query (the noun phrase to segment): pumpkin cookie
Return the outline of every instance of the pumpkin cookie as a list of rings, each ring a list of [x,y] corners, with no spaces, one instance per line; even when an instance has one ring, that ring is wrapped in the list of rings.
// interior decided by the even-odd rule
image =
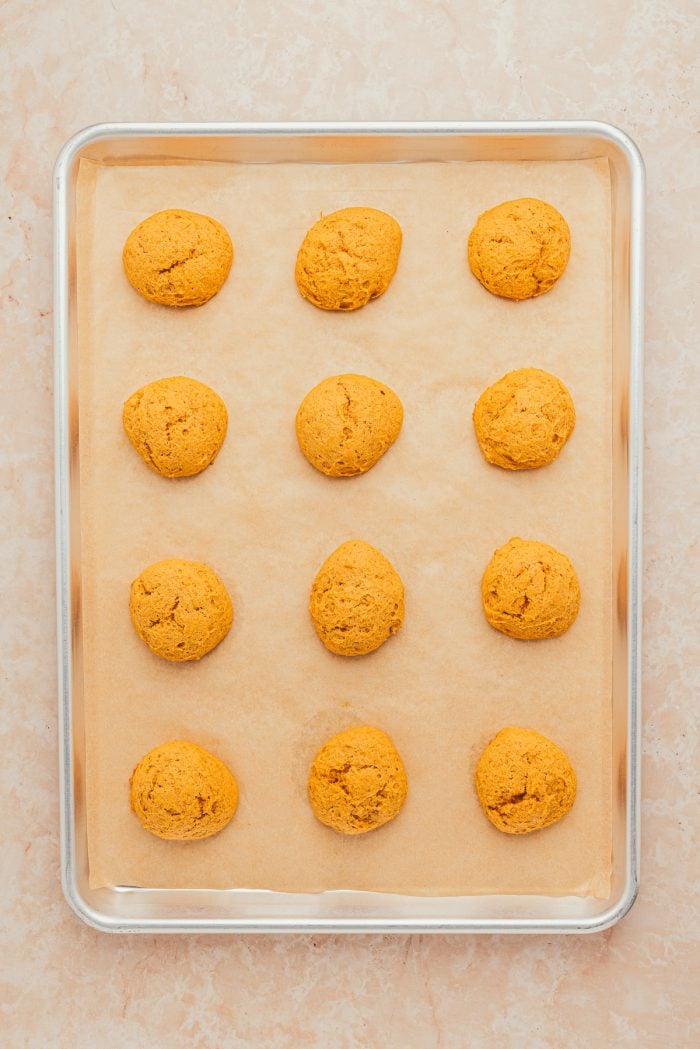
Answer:
[[[403,409],[400,399],[389,387],[367,376],[352,374],[344,374],[325,379],[308,393],[299,407],[296,418],[296,432],[300,449],[311,464],[324,474],[334,477],[353,476],[366,472],[380,459],[397,438],[402,427]]]
[[[340,833],[350,835],[362,834],[375,829],[392,820],[399,812],[407,796],[407,780],[405,770],[399,754],[388,735],[376,728],[369,726],[358,726],[346,730],[332,737],[318,752],[311,768],[308,783],[308,794],[313,811],[319,821]]]
[[[231,600],[221,580],[208,566],[199,562],[176,559],[159,561],[145,569],[131,585],[130,614],[137,633],[154,653],[170,661],[187,661],[200,659],[218,645],[228,632],[233,622],[233,608]]]
[[[483,575],[481,587],[483,608],[488,621],[494,628],[511,637],[521,639],[537,639],[552,638],[564,633],[576,619],[580,604],[580,588],[575,570],[566,556],[547,544],[515,537],[495,552]]]
[[[135,768],[130,779],[130,797],[131,807],[145,829],[160,838],[171,840],[192,840],[205,838],[217,833],[227,825],[236,811],[238,800],[238,789],[236,781],[226,765],[211,753],[193,743],[182,741],[171,741],[153,749],[144,756]]]
[[[375,548],[360,539],[343,543],[331,554],[322,566],[313,582],[310,598],[310,612],[318,637],[331,652],[345,656],[355,656],[367,654],[375,650],[400,629],[404,614],[404,589],[400,577],[389,561]]]
[[[550,740],[534,730],[518,727],[506,727],[500,731],[485,749],[478,763],[475,776],[477,793],[485,814],[497,829],[507,834],[524,834],[546,827],[560,820],[572,807],[576,794],[576,776],[566,754]]]
[[[156,472],[171,479],[198,474],[212,463],[219,451],[226,435],[228,418],[225,403],[209,386],[190,378],[178,376],[155,381],[136,391],[125,403],[123,409],[123,424],[129,440],[141,457]]]
[[[204,304],[220,290],[227,278],[233,261],[233,247],[228,232],[220,223],[206,215],[179,209],[170,209],[153,214],[136,226],[127,239],[123,251],[123,263],[126,275],[133,288],[149,301],[173,307],[198,306]]]
[[[397,268],[402,240],[401,228],[394,218],[379,210],[362,207],[351,207],[334,212],[320,219],[307,233],[297,255],[295,274],[296,283],[302,296],[321,309],[350,311],[362,307],[385,292]]]
[[[563,273],[568,263],[570,252],[570,231],[565,219],[552,205],[534,198],[521,198],[502,203],[480,215],[468,239],[468,257],[471,270],[482,285],[495,295],[515,300],[521,300],[538,296],[550,290]]]
[[[485,458],[491,463],[510,470],[534,469],[552,462],[559,454],[573,431],[575,423],[575,410],[569,391],[559,379],[545,371],[533,368],[523,368],[508,373],[482,393],[475,405],[473,419],[476,435]]]

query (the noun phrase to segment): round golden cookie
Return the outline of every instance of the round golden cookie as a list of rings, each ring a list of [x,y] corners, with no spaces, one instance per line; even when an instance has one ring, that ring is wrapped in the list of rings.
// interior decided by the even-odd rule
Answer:
[[[509,470],[533,469],[550,463],[558,456],[574,429],[576,416],[571,394],[560,380],[546,371],[534,368],[522,368],[508,373],[482,393],[474,407],[473,420],[477,438],[485,458],[491,463]]]
[[[534,198],[521,198],[502,203],[480,215],[468,238],[468,257],[471,270],[484,287],[496,295],[514,300],[522,300],[538,296],[550,290],[563,273],[568,263],[570,252],[570,231],[565,219],[552,205]]]
[[[144,569],[131,586],[130,601],[130,613],[134,627],[141,638],[154,653],[170,661],[188,661],[200,659],[218,645],[228,633],[233,621],[233,605],[224,585],[211,568],[201,562],[170,559],[155,563]]]
[[[192,476],[202,471],[213,462],[223,443],[227,430],[228,415],[224,401],[208,386],[189,377],[177,376],[158,380],[138,389],[125,403],[123,409],[123,425],[130,442],[145,462],[156,472],[168,478]]]
[[[491,626],[510,637],[521,639],[539,639],[552,638],[564,633],[576,619],[580,604],[580,588],[576,573],[569,559],[550,545],[538,541],[524,540],[516,537],[496,550],[483,575],[481,589],[484,612]]]
[[[380,730],[370,726],[357,726],[341,732],[331,738],[318,752],[311,768],[308,783],[308,793],[313,812],[320,822],[342,834],[357,835],[376,829],[394,818],[400,810],[407,796],[407,778],[400,756],[389,736]]]
[[[123,264],[126,275],[133,288],[151,302],[177,307],[198,306],[207,302],[220,290],[227,278],[233,261],[233,247],[229,234],[221,223],[206,215],[180,209],[169,209],[153,214],[136,226],[127,239],[123,249]]]
[[[130,779],[130,797],[131,807],[145,829],[160,838],[171,840],[189,840],[202,839],[218,833],[227,825],[235,813],[238,802],[238,787],[233,775],[222,761],[206,750],[192,743],[183,741],[170,741],[149,751],[136,766]]]
[[[342,374],[325,379],[308,393],[299,407],[296,418],[296,432],[300,449],[310,463],[321,472],[332,477],[353,476],[367,472],[379,460],[398,437],[403,421],[403,406],[397,395],[387,386],[367,376],[352,374]]]
[[[390,562],[375,548],[362,540],[351,540],[338,547],[323,564],[313,582],[310,598],[310,613],[318,637],[331,652],[345,656],[355,656],[367,654],[375,650],[400,629],[404,615],[404,589],[400,577]]]
[[[295,270],[296,283],[302,296],[321,309],[348,311],[358,309],[385,292],[397,268],[402,241],[402,229],[393,217],[380,210],[362,207],[353,207],[336,211],[320,219],[307,233],[298,252]]]
[[[507,834],[524,834],[546,827],[560,820],[572,808],[576,795],[576,775],[565,753],[549,739],[534,730],[518,727],[507,727],[498,732],[485,749],[477,765],[475,777],[477,794],[486,816],[497,829]]]

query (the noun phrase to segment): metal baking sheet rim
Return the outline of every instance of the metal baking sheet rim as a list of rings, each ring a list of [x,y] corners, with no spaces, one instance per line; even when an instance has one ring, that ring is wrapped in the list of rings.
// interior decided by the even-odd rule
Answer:
[[[640,815],[642,403],[643,362],[644,164],[634,141],[613,125],[595,121],[546,122],[214,123],[98,124],[80,131],[65,144],[57,160],[53,178],[54,234],[55,471],[61,875],[64,896],[79,918],[97,930],[109,932],[200,933],[578,933],[603,931],[619,921],[635,902],[639,880]],[[79,834],[76,805],[82,789],[81,739],[74,701],[74,675],[79,676],[79,560],[73,557],[77,518],[77,400],[71,380],[71,332],[76,322],[70,306],[75,267],[71,249],[74,178],[80,157],[108,142],[133,145],[131,157],[143,162],[149,153],[138,152],[137,143],[155,139],[162,146],[177,136],[180,144],[279,141],[288,147],[301,140],[315,145],[331,138],[350,145],[362,138],[366,161],[368,144],[404,145],[418,146],[443,142],[463,144],[467,159],[476,159],[473,143],[489,146],[481,160],[502,149],[505,159],[570,159],[603,154],[611,158],[614,191],[624,199],[623,229],[624,307],[613,320],[622,324],[628,344],[620,444],[624,458],[626,507],[620,565],[626,629],[626,702],[617,721],[623,728],[618,794],[624,795],[620,840],[625,855],[616,874],[618,888],[611,902],[574,897],[410,897],[348,891],[323,893],[315,896],[241,890],[166,890],[125,887],[95,890],[87,888],[87,842]],[[613,227],[613,256],[621,244]],[[221,913],[223,899],[232,905]],[[179,152],[168,159],[186,159]]]

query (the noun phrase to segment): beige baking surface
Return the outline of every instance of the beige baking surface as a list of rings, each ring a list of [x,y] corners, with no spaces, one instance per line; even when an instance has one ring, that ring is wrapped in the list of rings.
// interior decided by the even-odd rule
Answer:
[[[98,167],[82,161],[79,183],[80,448],[88,822],[91,885],[241,887],[296,891],[350,888],[424,895],[492,893],[609,894],[611,825],[611,401],[610,188],[607,161],[601,161],[391,165]],[[293,279],[295,253],[308,226],[323,212],[357,203],[389,210],[403,226],[404,244],[397,274],[385,297],[350,315],[321,312],[300,298]],[[208,212],[227,225],[235,245],[234,267],[223,291],[204,308],[179,311],[148,304],[129,287],[121,268],[121,246],[132,227],[151,212],[173,206]],[[190,844],[162,842],[143,831],[128,807],[128,775],[144,751],[170,738],[191,738],[227,761],[239,781],[242,799],[232,824],[214,839]],[[375,833],[346,840],[314,821],[305,796],[306,772],[316,750],[331,733],[358,722],[374,723],[392,734],[407,767],[410,797],[397,820]],[[392,385],[405,405],[405,428],[397,443],[367,476],[333,481],[314,471],[299,453],[294,436],[294,412],[305,393],[323,377],[343,371],[366,373]],[[399,635],[369,657],[349,661],[328,653],[315,636],[306,607],[311,580],[324,558],[351,536],[368,540],[390,557],[406,585],[406,622]],[[555,739],[568,753],[578,774],[578,798],[566,820],[542,832],[515,839],[496,832],[482,814],[471,782],[480,750],[506,724],[528,725]],[[494,298],[469,274],[465,239],[478,213],[501,200],[523,195],[544,197],[562,211],[572,228],[572,254],[567,273],[550,294],[518,305]],[[130,626],[128,585],[146,564],[171,556],[203,560],[219,571],[235,601],[235,623],[227,639],[199,664],[171,665],[151,654]],[[577,429],[559,460],[543,470],[511,475],[483,462],[474,437],[470,409],[481,390],[508,370],[529,364],[551,370],[568,384],[577,408]],[[148,381],[179,373],[211,384],[229,405],[230,432],[216,463],[199,478],[161,480],[138,459],[122,431],[120,415],[124,398]],[[563,638],[533,644],[509,639],[488,628],[480,607],[479,578],[494,548],[514,535],[543,539],[568,553],[578,570],[583,594],[580,618]]]

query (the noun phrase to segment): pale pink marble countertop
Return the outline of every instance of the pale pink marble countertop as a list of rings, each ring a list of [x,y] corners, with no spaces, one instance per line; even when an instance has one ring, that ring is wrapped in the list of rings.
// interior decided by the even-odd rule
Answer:
[[[3,149],[2,328],[3,641],[2,886],[0,921],[0,1042],[5,1046],[137,1049],[144,1047],[327,1047],[577,1049],[635,1046],[689,1047],[700,1043],[697,903],[691,898],[698,824],[692,760],[697,741],[698,647],[698,252],[690,247],[698,210],[698,155],[691,97],[698,98],[696,5],[690,0],[658,0],[548,4],[413,0],[174,2],[145,4],[132,0],[32,3],[8,0],[0,6]],[[80,924],[61,897],[58,870],[52,460],[51,167],[63,140],[83,126],[106,120],[269,120],[297,119],[596,118],[619,124],[637,140],[648,166],[648,234],[643,866],[640,900],[622,924],[596,937],[226,938],[107,937]]]

